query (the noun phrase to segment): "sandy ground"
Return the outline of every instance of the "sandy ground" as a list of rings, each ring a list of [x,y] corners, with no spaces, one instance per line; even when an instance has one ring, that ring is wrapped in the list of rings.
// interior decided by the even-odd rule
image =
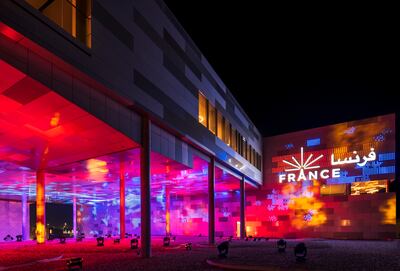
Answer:
[[[284,270],[400,270],[400,250],[399,241],[349,241],[327,240],[294,240],[288,241],[287,252],[278,254],[276,247],[276,240],[248,241],[232,240],[227,260],[218,258],[216,248],[206,245],[206,238],[197,237],[191,238],[178,236],[176,241],[166,248],[162,247],[162,238],[153,238],[153,256],[149,259],[142,259],[135,250],[130,249],[129,240],[124,240],[119,244],[113,244],[113,239],[106,239],[104,247],[97,247],[94,239],[77,242],[73,240],[67,240],[67,244],[61,244],[56,240],[43,245],[37,245],[33,242],[15,243],[0,243],[0,270],[20,271],[31,270],[66,270],[66,259],[73,257],[82,257],[84,261],[84,270],[102,270],[106,271],[123,270],[221,270],[208,265],[205,260],[210,259],[216,263],[252,266],[275,267]],[[293,246],[299,242],[305,242],[308,249],[307,261],[303,263],[296,262],[293,252]],[[184,247],[185,242],[193,242],[193,250],[187,252]],[[223,241],[217,238],[218,242]]]

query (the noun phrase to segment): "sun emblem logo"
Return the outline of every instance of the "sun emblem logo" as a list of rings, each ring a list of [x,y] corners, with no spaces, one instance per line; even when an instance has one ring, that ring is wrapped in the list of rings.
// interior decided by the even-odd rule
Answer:
[[[304,170],[315,169],[321,167],[318,165],[312,165],[314,164],[324,156],[322,154],[316,158],[312,160],[311,159],[313,158],[313,154],[310,154],[304,162],[304,151],[302,146],[301,148],[301,153],[300,162],[293,156],[291,157],[294,163],[284,160],[282,161],[286,164],[291,166],[293,168],[285,169],[285,172],[300,171],[299,174],[299,178],[305,178]]]

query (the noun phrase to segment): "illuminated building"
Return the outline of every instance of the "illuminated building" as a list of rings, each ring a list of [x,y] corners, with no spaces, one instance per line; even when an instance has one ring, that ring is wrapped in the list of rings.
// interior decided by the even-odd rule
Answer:
[[[144,257],[150,256],[150,235],[207,235],[213,244],[215,235],[239,235],[236,223],[242,221],[244,232],[244,185],[255,187],[262,183],[262,137],[220,78],[163,2],[157,0],[129,1],[118,3],[94,0],[16,1],[0,1],[0,210],[4,222],[0,228],[0,236],[22,234],[24,240],[36,238],[38,243],[43,243],[59,228],[54,221],[56,214],[50,216],[55,204],[67,204],[70,208],[74,236],[83,233],[89,237],[109,235],[141,234]],[[226,199],[232,199],[233,206],[227,203]]]
[[[387,115],[271,137],[264,139],[264,184],[261,190],[247,193],[246,222],[253,232],[262,235],[290,238],[301,238],[306,237],[344,239],[392,239],[397,237],[396,220],[396,164],[395,155],[396,145],[395,114]]]
[[[395,138],[394,115],[384,116],[264,139],[202,54],[161,0],[125,1],[117,7],[110,1],[71,0],[42,1],[0,0],[0,214],[7,223],[0,227],[0,236],[22,234],[25,240],[36,238],[38,243],[45,243],[49,233],[51,202],[71,206],[72,232],[90,237],[110,235],[124,237],[128,234],[140,234],[144,257],[150,256],[151,235],[182,235],[207,236],[211,244],[220,236],[314,237],[372,239],[392,238],[396,235],[395,160]]]

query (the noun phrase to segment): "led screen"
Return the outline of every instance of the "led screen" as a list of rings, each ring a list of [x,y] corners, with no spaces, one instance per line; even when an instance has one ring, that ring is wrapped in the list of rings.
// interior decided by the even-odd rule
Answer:
[[[384,239],[397,237],[396,222],[395,164],[395,115],[391,114],[362,120],[348,122],[266,138],[264,140],[264,184],[261,190],[246,192],[246,224],[247,234],[280,238],[300,238],[305,237],[347,239]]]

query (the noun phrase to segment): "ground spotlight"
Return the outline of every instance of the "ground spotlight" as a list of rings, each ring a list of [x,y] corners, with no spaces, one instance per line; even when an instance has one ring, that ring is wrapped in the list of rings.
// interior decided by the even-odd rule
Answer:
[[[218,256],[221,258],[226,258],[228,254],[229,248],[229,241],[225,241],[221,243],[217,246],[218,254],[219,252]]]
[[[285,240],[281,239],[277,241],[278,252],[282,253],[285,252],[287,243]]]
[[[138,240],[139,239],[136,238],[132,239],[130,243],[131,243],[131,249],[138,249]]]
[[[306,260],[307,252],[307,248],[305,244],[306,243],[299,243],[295,246],[294,250],[294,254],[296,258],[296,261],[300,262],[304,262]]]
[[[104,237],[99,237],[95,240],[97,240],[97,246],[104,246]]]

